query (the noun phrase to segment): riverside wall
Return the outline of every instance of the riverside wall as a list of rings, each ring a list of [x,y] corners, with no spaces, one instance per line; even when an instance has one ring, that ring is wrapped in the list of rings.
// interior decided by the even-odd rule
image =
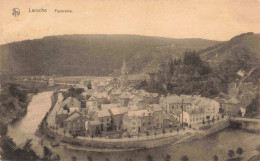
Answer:
[[[230,122],[227,120],[218,124],[207,130],[202,131],[187,135],[188,134],[180,135],[174,135],[162,138],[156,138],[154,136],[150,136],[149,135],[148,140],[141,139],[143,140],[133,140],[131,137],[128,141],[128,139],[108,139],[90,138],[80,137],[74,138],[70,136],[68,135],[70,134],[59,134],[54,130],[50,129],[46,126],[44,130],[46,135],[52,138],[61,138],[62,143],[67,143],[70,145],[95,148],[102,150],[103,149],[115,149],[127,150],[128,149],[144,149],[158,147],[167,145],[193,141],[193,140],[200,139],[207,136],[222,130],[229,126]],[[154,137],[154,138],[151,139],[151,137]]]

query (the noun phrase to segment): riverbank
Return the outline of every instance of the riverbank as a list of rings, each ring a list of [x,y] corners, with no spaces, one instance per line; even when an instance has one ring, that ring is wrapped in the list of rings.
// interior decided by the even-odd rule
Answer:
[[[32,99],[32,97],[35,95],[32,93],[27,93],[20,88],[19,86],[6,85],[1,88],[3,88],[1,92],[1,104],[0,109],[1,107],[0,117],[1,117],[0,121],[1,123],[6,125],[9,124],[13,124],[18,121],[26,115],[28,106]]]
[[[58,131],[51,129],[49,129],[46,125],[43,127],[45,136],[54,140],[58,138],[62,143],[61,145],[69,149],[84,151],[106,152],[125,151],[130,151],[134,150],[147,149],[181,143],[188,142],[198,139],[200,139],[217,132],[222,130],[229,126],[230,124],[228,120],[224,120],[219,122],[214,125],[209,129],[205,130],[198,130],[193,133],[188,132],[191,130],[183,130],[176,134],[170,133],[160,134],[163,136],[157,135],[144,137],[134,138],[111,139],[99,138],[95,138],[81,137],[73,138],[68,134],[63,133],[63,134]]]

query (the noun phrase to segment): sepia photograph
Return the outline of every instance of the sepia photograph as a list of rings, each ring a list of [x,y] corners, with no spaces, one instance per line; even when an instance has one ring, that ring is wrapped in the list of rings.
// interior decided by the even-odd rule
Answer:
[[[61,0],[0,0],[0,161],[260,161],[260,13],[260,0]]]

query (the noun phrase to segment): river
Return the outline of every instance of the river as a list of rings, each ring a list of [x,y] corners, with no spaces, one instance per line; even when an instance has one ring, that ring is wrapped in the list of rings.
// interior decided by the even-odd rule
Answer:
[[[94,161],[105,161],[106,158],[110,159],[110,161],[116,161],[118,160],[123,161],[127,158],[130,158],[134,161],[145,161],[146,155],[151,155],[155,161],[161,161],[165,155],[170,154],[172,161],[179,160],[182,155],[187,155],[190,159],[190,161],[208,161],[212,160],[213,155],[217,154],[219,156],[219,160],[225,160],[228,158],[227,154],[228,150],[232,149],[235,151],[237,147],[241,147],[245,150],[242,156],[245,160],[258,153],[255,148],[260,144],[260,135],[256,133],[250,133],[244,130],[240,129],[234,129],[228,128],[224,130],[203,139],[193,141],[188,143],[184,143],[146,150],[142,150],[127,152],[118,152],[102,153],[96,152],[76,151],[68,149],[61,145],[58,147],[52,148],[47,141],[45,143],[54,153],[58,153],[61,157],[62,160],[71,160],[70,158],[74,155],[77,159],[77,161],[83,161],[87,160],[87,156],[92,156]],[[42,147],[38,143],[40,139],[35,136],[34,134],[39,124],[43,118],[45,114],[49,109],[51,105],[51,101],[50,97],[53,92],[44,92],[38,94],[34,96],[31,102],[28,107],[28,111],[25,117],[19,121],[15,124],[8,127],[8,135],[13,138],[17,145],[21,145],[28,139],[33,139],[33,147],[38,153],[42,153]]]

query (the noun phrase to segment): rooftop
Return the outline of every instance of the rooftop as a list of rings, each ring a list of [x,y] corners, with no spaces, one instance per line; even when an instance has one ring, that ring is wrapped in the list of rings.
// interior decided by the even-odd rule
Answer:
[[[109,114],[108,110],[100,110],[97,112],[97,116],[100,118],[101,117],[106,117],[110,116],[110,112]]]
[[[128,112],[128,108],[126,107],[119,107],[121,108],[117,108],[111,109],[111,113],[114,115],[119,115],[120,114],[127,113]]]

